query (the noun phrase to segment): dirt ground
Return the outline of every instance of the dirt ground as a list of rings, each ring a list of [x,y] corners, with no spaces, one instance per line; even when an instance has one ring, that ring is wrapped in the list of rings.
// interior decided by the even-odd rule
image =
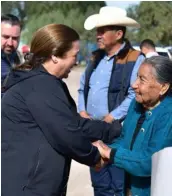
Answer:
[[[69,179],[68,186],[67,196],[93,196],[93,190],[91,184],[90,178],[89,167],[86,166],[78,163],[74,161],[72,161],[72,165]],[[79,87],[79,83],[82,72],[83,74],[84,68],[78,67],[78,68],[73,69],[69,76],[69,78],[64,80],[66,83],[72,96],[77,104],[78,102],[78,93],[77,91]]]

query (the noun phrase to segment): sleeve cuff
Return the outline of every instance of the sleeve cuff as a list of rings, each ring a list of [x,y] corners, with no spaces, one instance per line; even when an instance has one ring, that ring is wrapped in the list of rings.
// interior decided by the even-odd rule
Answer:
[[[115,155],[117,150],[116,148],[112,148],[111,152],[110,153],[110,157],[109,162],[110,164],[114,164]]]
[[[122,118],[123,116],[123,114],[119,111],[118,111],[116,107],[115,111],[110,112],[110,113],[116,121],[117,120],[118,120]]]
[[[89,167],[95,167],[97,163],[99,163],[101,159],[101,154],[100,156],[99,150],[96,156],[95,155],[95,160],[93,165]]]

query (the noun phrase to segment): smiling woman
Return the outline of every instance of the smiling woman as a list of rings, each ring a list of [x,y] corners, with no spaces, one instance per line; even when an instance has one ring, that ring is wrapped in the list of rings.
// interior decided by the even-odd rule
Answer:
[[[158,105],[160,104],[162,97],[164,97],[164,94],[169,90],[170,84],[169,82],[163,82],[159,81],[159,78],[157,78],[157,71],[162,68],[160,68],[151,64],[153,62],[148,59],[146,59],[144,63],[141,66],[139,70],[137,79],[132,86],[135,91],[136,95],[136,100],[137,102],[142,104],[145,109],[152,109]]]
[[[94,121],[82,118],[78,115],[75,103],[70,94],[66,85],[61,79],[68,77],[71,69],[76,63],[76,57],[79,50],[79,36],[77,32],[69,27],[61,24],[49,24],[40,29],[35,33],[31,42],[30,52],[25,56],[26,62],[12,70],[6,85],[6,91],[1,103],[2,111],[1,110],[2,131],[2,195],[7,196],[14,195],[12,196],[26,195],[33,196],[37,195],[46,196],[58,195],[65,196],[70,168],[71,158],[83,164],[90,166],[94,166],[102,163],[100,155],[96,147],[92,146],[91,142],[101,139],[106,142],[111,142],[114,138],[120,135],[121,125],[118,121],[114,121],[112,125],[102,121]]]
[[[168,58],[160,56],[155,56],[145,60],[139,69],[137,80],[134,82],[133,87],[136,93],[136,97],[131,104],[126,118],[124,124],[121,136],[109,147],[102,142],[101,141],[93,144],[98,147],[102,157],[109,160],[111,164],[115,164],[116,166],[125,170],[126,181],[125,186],[125,196],[135,195],[144,196],[150,196],[151,174],[151,158],[154,153],[168,146],[172,146],[172,76],[172,62]]]
[[[31,42],[30,53],[26,55],[25,63],[17,67],[16,70],[25,70],[25,68],[31,70],[35,68],[40,66],[41,63],[45,69],[50,73],[63,79],[63,75],[61,75],[62,70],[60,69],[66,70],[66,73],[70,68],[70,66],[72,66],[76,64],[76,58],[77,54],[79,51],[79,36],[76,31],[75,31],[69,27],[60,24],[58,25],[54,24],[50,24],[50,25],[45,26],[38,30],[34,35]]]
[[[50,63],[49,61],[42,64],[51,74],[53,74],[59,78],[67,78],[68,76],[68,75],[73,67],[74,65],[75,67],[77,59],[77,55],[79,52],[79,41],[74,41],[72,44],[71,49],[68,51],[67,51],[65,55],[61,57],[55,56],[52,57],[53,61],[55,64],[54,68]]]

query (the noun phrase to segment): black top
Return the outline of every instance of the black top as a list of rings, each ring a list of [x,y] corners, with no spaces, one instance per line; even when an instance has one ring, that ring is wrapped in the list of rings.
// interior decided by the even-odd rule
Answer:
[[[64,195],[68,178],[70,167],[70,162],[72,158],[81,163],[91,166],[95,165],[100,160],[100,155],[96,147],[92,146],[91,141],[102,140],[109,142],[119,135],[121,126],[119,122],[115,120],[114,124],[109,124],[102,121],[92,121],[88,119],[81,118],[77,113],[75,102],[72,98],[65,83],[60,79],[48,73],[42,65],[38,68],[30,71],[12,71],[6,84],[6,91],[2,99],[1,110],[1,131],[2,151],[1,155],[2,165],[2,195],[15,196],[24,195],[39,195],[43,196],[58,195]]]

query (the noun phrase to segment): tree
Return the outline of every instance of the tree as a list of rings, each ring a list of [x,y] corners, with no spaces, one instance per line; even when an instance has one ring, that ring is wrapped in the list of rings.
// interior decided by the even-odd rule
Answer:
[[[172,44],[172,25],[171,20],[172,6],[172,2],[168,1],[161,1],[159,2],[153,1],[149,2],[142,2],[138,5],[137,6],[129,7],[127,11],[129,16],[136,20],[137,21],[141,24],[141,26],[140,30],[133,30],[127,35],[131,38],[130,39],[139,43],[144,39],[148,38],[153,40],[156,44],[168,45]]]
[[[18,2],[18,1],[13,2],[5,1],[6,2],[2,2],[2,12],[3,14],[8,13],[16,14],[22,21],[24,25],[23,31],[22,34],[22,39],[25,43],[29,43],[31,39],[33,33],[39,28],[47,24],[54,23],[58,23],[65,24],[73,28],[80,34],[81,38],[81,39],[88,40],[92,40],[96,37],[94,35],[95,31],[85,31],[83,25],[84,27],[84,22],[87,17],[88,16],[94,13],[99,11],[100,7],[105,6],[105,3],[102,1],[93,1],[89,2],[85,1],[69,1],[71,2],[63,1],[47,1],[49,2],[41,1],[37,2],[37,1],[33,2],[33,1]]]
[[[81,46],[81,52],[80,52],[82,56],[87,56],[88,51],[86,46],[89,41],[93,41],[95,38],[95,30],[91,31],[86,31],[84,28],[84,22],[87,17],[92,14],[99,12],[100,7],[105,6],[105,3],[102,1],[73,1],[68,2],[66,1],[47,1],[49,2],[41,1],[37,2],[29,1],[21,2],[15,1],[17,2],[2,2],[2,12],[3,14],[7,13],[11,13],[16,15],[20,18],[24,25],[22,32],[21,40],[26,44],[30,43],[31,39],[32,39],[33,33],[41,27],[48,24],[55,23],[64,24],[69,26],[75,29],[79,34],[82,41]]]
[[[97,1],[51,1],[2,1],[1,5],[2,9],[2,14],[4,14],[11,13],[16,15],[20,18],[24,25],[26,25],[29,20],[34,16],[38,19],[42,14],[47,13],[51,13],[53,10],[54,12],[59,10],[66,16],[67,16],[69,11],[72,10],[79,9],[80,13],[84,14],[87,13],[88,7],[90,7],[94,8],[98,6],[99,8],[105,5],[106,4],[102,1],[97,2]]]

